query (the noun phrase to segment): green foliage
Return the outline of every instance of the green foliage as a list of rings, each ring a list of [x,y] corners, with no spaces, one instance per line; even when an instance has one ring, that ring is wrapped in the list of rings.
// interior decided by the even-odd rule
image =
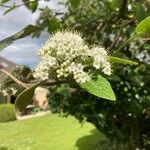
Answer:
[[[116,100],[115,94],[114,93],[109,82],[103,77],[100,75],[94,76],[96,75],[94,75],[91,80],[80,85],[81,87],[82,88],[92,94],[96,96],[110,100],[114,100],[112,101]]]
[[[38,6],[38,1],[37,0],[33,1],[27,0],[22,0],[22,1],[27,8],[32,11],[32,13],[36,11]]]
[[[137,136],[143,137],[141,140],[149,139],[149,132],[148,132],[150,121],[150,117],[146,113],[150,105],[149,101],[150,97],[149,95],[150,91],[149,86],[150,83],[148,79],[149,73],[145,71],[150,69],[148,65],[143,71],[142,64],[138,67],[133,66],[131,71],[128,66],[123,68],[118,74],[121,81],[113,81],[112,83],[117,99],[115,103],[101,99],[100,100],[96,97],[95,97],[88,93],[80,89],[76,89],[76,91],[71,91],[67,88],[64,87],[64,91],[70,91],[71,95],[64,95],[53,90],[53,95],[49,99],[50,107],[53,112],[61,112],[75,116],[78,120],[82,121],[86,120],[92,123],[105,135],[111,140],[115,140],[121,144],[120,142],[125,142],[125,144],[130,145],[128,140],[132,134],[132,130]],[[141,75],[145,74],[145,76]],[[140,131],[140,135],[138,134]],[[138,125],[138,130],[137,128]]]
[[[50,33],[54,32],[55,31],[60,28],[61,24],[60,20],[58,19],[57,18],[55,15],[52,14],[54,14],[52,10],[51,10],[47,7],[43,8],[45,9],[40,9],[40,13],[39,17],[36,21],[36,25],[40,27],[41,29],[45,30]],[[37,36],[37,37],[39,36],[41,32],[39,30],[39,32],[34,34],[33,36]]]
[[[33,81],[34,79],[32,70],[28,67],[26,66],[16,66],[12,72],[13,77],[14,76],[21,81],[25,83],[27,83]],[[16,93],[14,96],[16,96],[20,94],[24,89],[24,88],[19,85],[14,81],[10,78],[9,77],[7,78],[3,81],[2,80],[1,86],[2,90],[9,89],[9,88],[13,88],[18,91]]]
[[[48,32],[51,33],[55,31],[60,28],[60,22],[55,18],[54,18],[50,20],[50,24],[48,28]]]
[[[15,5],[12,6],[5,11],[3,15],[5,15],[10,12],[14,10],[15,9]]]
[[[10,104],[0,104],[0,122],[4,122],[16,120],[16,117],[15,112],[14,105]]]
[[[136,15],[136,19],[137,17],[138,22],[140,22],[146,18],[147,17],[147,13],[146,13],[145,9],[141,3],[137,8]]]
[[[16,90],[17,90],[16,94],[14,96],[18,97],[16,100],[15,105],[16,109],[19,110],[24,110],[28,104],[30,104],[32,102],[32,98],[34,93],[35,88],[39,85],[38,84],[26,90],[22,87],[16,83],[16,82],[9,78],[6,78],[2,83],[1,87],[4,91],[4,89],[9,89],[11,87],[15,89]],[[33,72],[29,67],[25,66],[18,66],[12,71],[12,75],[16,77],[18,79],[24,83],[26,83],[33,82],[34,78],[33,76]],[[21,108],[20,104],[21,106],[21,104],[19,103],[23,103]],[[33,88],[33,92],[32,94],[32,90]],[[26,98],[26,94],[27,92],[27,96]],[[21,98],[19,98],[20,96],[21,96]],[[29,96],[28,94],[29,91]],[[23,97],[22,99],[22,95]],[[23,92],[23,95],[22,94]]]
[[[69,6],[70,4],[72,8],[76,9],[80,3],[81,0],[69,0],[68,2]]]
[[[8,2],[10,0],[1,0],[0,3],[0,4],[4,4]]]
[[[118,143],[122,143],[129,146],[127,149],[145,148],[147,150],[149,149],[150,121],[149,113],[150,103],[149,88],[150,90],[149,65],[150,61],[149,56],[149,41],[138,40],[142,33],[148,32],[149,24],[149,17],[143,20],[145,16],[142,12],[138,12],[141,16],[137,16],[137,12],[142,10],[137,10],[137,3],[129,0],[127,4],[126,1],[120,1],[116,0],[112,1],[106,0],[107,1],[91,0],[81,0],[79,5],[75,8],[69,5],[69,12],[63,17],[63,28],[72,28],[80,32],[85,36],[88,43],[95,43],[104,45],[109,51],[109,47],[112,46],[110,53],[115,56],[131,59],[138,63],[138,66],[123,66],[122,64],[137,64],[126,60],[122,60],[119,58],[110,57],[110,61],[117,63],[120,65],[113,64],[113,75],[117,74],[117,80],[111,79],[111,84],[117,99],[115,103],[110,101],[101,100],[85,91],[73,86],[70,87],[75,89],[73,92],[68,89],[71,95],[63,95],[54,90],[52,95],[49,99],[50,106],[52,111],[68,114],[75,116],[78,120],[83,121],[87,120],[95,125],[100,131],[106,135],[110,141],[115,141]],[[150,3],[145,1],[142,4],[147,14]],[[141,21],[136,28],[137,18]],[[66,87],[63,91],[67,91]],[[136,32],[136,35],[132,35]]]
[[[33,33],[38,31],[39,29],[40,31],[40,28],[36,26],[30,25],[29,25],[23,29],[19,32],[7,38],[0,41],[0,52],[2,50],[11,44],[15,41],[19,39],[23,38],[32,34]]]
[[[39,86],[39,83],[36,84],[30,88],[29,88],[25,90],[20,94],[18,96],[15,102],[15,107],[17,111],[23,111],[27,106],[29,104],[32,102],[32,97],[33,99],[35,89]]]
[[[124,64],[128,65],[126,64],[131,65],[137,65],[139,64],[130,60],[123,59],[111,56],[109,58],[111,62],[119,64]]]
[[[1,92],[0,93],[0,104],[5,103],[5,98]]]
[[[150,30],[150,16],[146,18],[138,24],[135,30],[136,33],[139,34],[145,34],[149,32]]]

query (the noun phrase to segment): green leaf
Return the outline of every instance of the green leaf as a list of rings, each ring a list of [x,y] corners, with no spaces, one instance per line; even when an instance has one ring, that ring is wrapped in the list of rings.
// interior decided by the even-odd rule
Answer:
[[[52,19],[50,22],[48,29],[48,33],[49,31],[50,33],[55,31],[56,30],[60,28],[60,22],[56,19]]]
[[[135,30],[136,33],[139,34],[144,34],[150,31],[150,16],[146,18],[138,24]]]
[[[22,0],[22,1],[26,7],[27,8],[33,12],[31,13],[35,12],[38,6],[38,1],[34,1],[26,0]]]
[[[25,37],[28,36],[37,31],[41,29],[40,28],[36,26],[32,25],[29,25],[23,29],[19,32],[7,38],[0,41],[0,52],[2,50],[11,44],[15,41],[17,40]]]
[[[109,56],[109,60],[114,63],[122,64],[131,65],[138,65],[138,63],[136,62],[134,62],[130,60],[122,59],[117,57]]]
[[[109,82],[103,77],[100,75],[96,76],[93,76],[91,80],[82,84],[80,84],[81,88],[82,88],[88,92],[96,96],[106,99],[114,101],[116,100],[116,98],[114,93]]]
[[[39,2],[35,1],[31,3],[30,6],[30,7],[32,11],[32,13],[35,12],[38,6],[38,3]]]
[[[69,1],[73,9],[74,7],[74,9],[77,8],[80,3],[80,0],[71,0]]]
[[[13,6],[9,8],[5,11],[3,15],[5,15],[10,12],[16,8],[17,7]]]
[[[10,0],[1,0],[0,3],[0,4],[4,4],[8,2]]]
[[[28,105],[32,102],[32,97],[33,99],[35,89],[41,84],[39,83],[36,84],[30,88],[23,91],[17,98],[15,102],[15,106],[16,110],[21,112],[21,111],[25,110],[25,109],[27,106]]]
[[[142,4],[141,4],[137,7],[136,16],[138,22],[139,22],[143,20],[148,16]]]
[[[120,77],[114,74],[113,74],[109,76],[107,76],[107,80],[116,81],[121,81],[121,79],[119,78]]]

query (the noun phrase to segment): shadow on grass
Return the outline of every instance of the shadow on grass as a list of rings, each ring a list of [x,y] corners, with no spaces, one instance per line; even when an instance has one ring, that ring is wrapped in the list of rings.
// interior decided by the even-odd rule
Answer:
[[[92,130],[90,135],[86,136],[83,137],[77,140],[76,145],[75,145],[78,150],[103,150],[100,148],[100,144],[101,142],[106,140],[106,139],[99,131],[95,129],[96,130]]]
[[[15,150],[6,146],[0,146],[0,150]]]
[[[77,150],[128,150],[130,149],[128,144],[126,143],[118,143],[117,141],[113,140],[111,140],[111,141],[104,137],[104,135],[102,135],[99,131],[95,129],[96,130],[92,130],[90,135],[82,137],[83,138],[78,139],[75,146],[76,146]]]

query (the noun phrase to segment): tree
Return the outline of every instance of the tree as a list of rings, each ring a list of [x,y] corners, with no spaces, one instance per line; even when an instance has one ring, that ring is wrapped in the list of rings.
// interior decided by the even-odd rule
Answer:
[[[13,73],[10,73],[7,71],[3,69],[0,70],[2,73],[7,75],[8,76],[4,81],[3,80],[1,84],[0,91],[4,94],[2,95],[7,96],[7,102],[9,103],[11,102],[11,98],[12,96],[17,97],[26,87],[26,83],[31,82],[33,82],[31,81],[35,79],[34,78],[32,74],[33,74],[32,70],[29,67],[25,66],[16,66],[12,72]]]

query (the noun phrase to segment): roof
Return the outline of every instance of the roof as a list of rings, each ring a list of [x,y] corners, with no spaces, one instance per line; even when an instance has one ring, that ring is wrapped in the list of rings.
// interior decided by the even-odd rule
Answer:
[[[16,67],[16,64],[12,62],[11,61],[4,58],[0,56],[0,68],[4,69],[10,72]],[[0,81],[4,80],[6,77],[4,74],[0,73]]]

